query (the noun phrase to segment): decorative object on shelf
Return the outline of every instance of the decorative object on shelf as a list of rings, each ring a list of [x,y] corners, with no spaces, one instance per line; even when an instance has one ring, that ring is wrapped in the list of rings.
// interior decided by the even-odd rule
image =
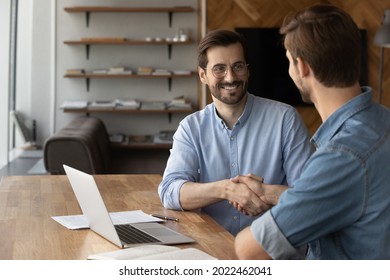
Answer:
[[[380,28],[375,35],[374,39],[374,43],[378,46],[380,47],[380,63],[379,74],[378,95],[378,103],[382,103],[382,90],[383,74],[384,52],[384,48],[390,48],[390,9],[386,9],[384,14],[381,27]]]

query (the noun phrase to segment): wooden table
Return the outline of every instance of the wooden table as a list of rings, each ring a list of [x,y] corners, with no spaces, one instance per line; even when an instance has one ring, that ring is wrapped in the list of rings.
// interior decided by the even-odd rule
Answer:
[[[53,220],[53,216],[82,214],[67,177],[63,175],[46,175],[44,176],[10,176],[2,178],[0,184],[0,259],[22,259],[27,260],[38,259],[42,260],[53,259],[86,259],[88,255],[115,250],[119,248],[89,229],[83,230],[69,230]],[[191,211],[186,212],[167,210],[161,204],[157,192],[157,187],[161,180],[161,175],[148,174],[146,175],[94,175],[95,179],[109,212],[136,210],[140,209],[147,213],[157,213],[180,218],[179,222],[166,221],[165,225],[191,237],[197,241],[196,243],[177,246],[181,248],[194,247],[200,249],[220,259],[235,259],[233,246],[234,238],[231,234],[205,214]]]

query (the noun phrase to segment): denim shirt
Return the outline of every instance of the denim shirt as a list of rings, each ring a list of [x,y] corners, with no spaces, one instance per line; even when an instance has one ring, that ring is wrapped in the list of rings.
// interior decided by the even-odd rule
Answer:
[[[305,244],[309,246],[307,259],[390,259],[390,110],[372,102],[372,89],[364,86],[361,94],[342,106],[323,123],[311,140],[317,150],[307,162],[300,178],[294,182],[293,187],[284,192],[277,205],[252,224],[251,230],[256,239],[273,259],[285,259],[298,257],[297,247]]]
[[[202,110],[188,116],[182,120],[174,136],[174,140],[163,178],[158,190],[163,205],[167,208],[181,210],[179,193],[182,185],[186,182],[192,182],[207,183],[232,178],[238,175],[255,174],[264,177],[265,181],[274,184],[290,184],[299,177],[304,164],[310,156],[312,152],[309,135],[305,125],[296,110],[289,105],[248,94],[247,100],[244,111],[233,128],[229,129],[219,116],[213,103],[209,104]],[[205,207],[201,209],[234,235],[249,225],[255,218],[240,213],[226,201],[222,201]]]

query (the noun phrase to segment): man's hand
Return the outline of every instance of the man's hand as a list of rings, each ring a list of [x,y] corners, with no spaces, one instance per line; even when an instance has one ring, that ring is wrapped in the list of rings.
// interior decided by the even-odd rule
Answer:
[[[259,214],[268,210],[273,206],[277,204],[280,196],[289,187],[281,185],[269,185],[263,183],[263,178],[259,176],[253,174],[249,174],[244,176],[238,176],[232,179],[233,182],[238,183],[243,183],[255,193],[263,202],[260,206],[260,210]],[[248,210],[245,205],[243,205],[236,201],[229,202],[239,211],[245,214],[249,214]]]
[[[234,179],[230,179],[228,185],[228,195],[226,198],[237,210],[247,215],[256,216],[270,208],[260,199],[261,192],[261,188],[252,187],[252,188],[245,184]]]
[[[271,205],[270,205],[266,202],[262,200],[262,198],[264,195],[264,191],[262,186],[263,184],[263,177],[254,175],[252,174],[245,175],[250,178],[250,182],[249,180],[245,180],[239,179],[243,177],[244,176],[238,176],[230,180],[238,184],[242,183],[246,185],[257,197],[261,199],[261,203],[259,204],[257,209],[256,210],[257,215],[262,213],[268,210],[273,206]],[[252,209],[246,205],[241,204],[237,201],[230,201],[230,204],[234,207],[239,211],[244,214],[254,216],[250,214],[254,211]]]

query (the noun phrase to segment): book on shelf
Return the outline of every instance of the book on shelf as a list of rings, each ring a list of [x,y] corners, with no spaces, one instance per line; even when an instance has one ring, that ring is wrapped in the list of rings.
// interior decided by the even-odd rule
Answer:
[[[109,135],[109,139],[111,143],[123,143],[125,140],[125,135],[122,133],[114,133]]]
[[[173,143],[173,136],[175,132],[174,130],[164,130],[159,132],[154,135],[154,143],[165,143],[169,144]]]
[[[135,99],[117,99],[115,100],[116,104],[116,109],[120,110],[123,109],[123,110],[128,109],[139,109],[140,105],[141,105],[140,101],[139,101]]]
[[[66,72],[67,75],[80,75],[85,73],[85,70],[83,69],[67,69]]]
[[[149,67],[139,67],[137,71],[137,74],[140,75],[151,75],[153,71],[153,68]]]
[[[175,75],[190,75],[192,72],[193,71],[187,70],[174,70],[173,73]]]
[[[128,69],[127,69],[124,67],[110,67],[108,70],[107,74],[116,75],[121,75],[125,74],[130,75],[132,74],[132,70]]]
[[[143,110],[163,110],[167,108],[167,106],[166,102],[162,101],[143,101],[142,100],[140,109]]]
[[[109,70],[107,69],[94,69],[90,72],[93,74],[107,74]]]
[[[69,101],[64,101],[62,105],[61,104],[60,109],[84,109],[88,107],[88,101],[82,100],[67,100]]]
[[[188,109],[192,107],[192,104],[186,100],[184,96],[178,96],[171,100],[167,105],[168,108],[171,109]]]
[[[89,255],[88,258],[90,260],[218,260],[215,257],[199,249],[193,248],[184,248],[182,249],[174,246],[162,245],[140,245],[124,249],[120,249],[113,251],[96,254]]]
[[[114,108],[116,106],[116,102],[114,101],[94,101],[90,103],[88,107],[91,108]]]
[[[151,135],[129,135],[128,138],[128,144],[152,144],[153,142],[153,136]]]
[[[170,71],[166,69],[156,69],[152,72],[152,75],[160,76],[158,75],[164,76],[173,74],[170,72],[172,71]]]

